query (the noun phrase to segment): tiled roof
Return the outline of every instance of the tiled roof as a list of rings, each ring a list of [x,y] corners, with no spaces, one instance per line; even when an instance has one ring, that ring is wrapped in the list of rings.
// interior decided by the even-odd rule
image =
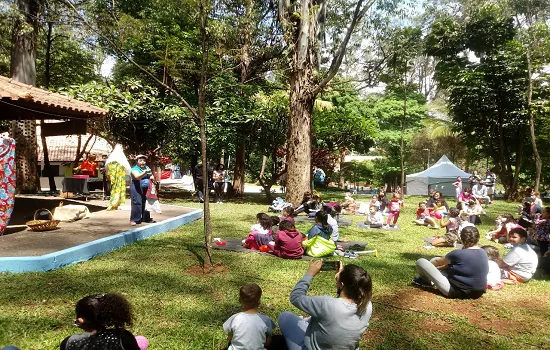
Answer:
[[[78,135],[69,135],[65,136],[50,136],[46,138],[49,158],[50,162],[71,162],[75,160],[77,149],[78,139]],[[100,160],[102,155],[109,155],[113,149],[106,140],[100,137],[92,136],[92,138],[88,144],[86,151],[90,151],[97,155],[98,160]],[[43,161],[44,157],[41,138],[40,135],[40,126],[37,126],[38,161]],[[91,135],[90,134],[81,135],[81,144],[82,146]]]
[[[21,83],[6,77],[0,76],[0,103],[0,109],[9,107],[13,108],[17,108],[29,114],[34,113],[34,117],[27,119],[37,119],[42,117],[52,119],[52,115],[61,118],[65,117],[78,117],[82,118],[103,116],[107,114],[109,110],[97,107],[87,102],[83,102],[66,96]],[[1,115],[0,119],[17,119],[17,116]]]

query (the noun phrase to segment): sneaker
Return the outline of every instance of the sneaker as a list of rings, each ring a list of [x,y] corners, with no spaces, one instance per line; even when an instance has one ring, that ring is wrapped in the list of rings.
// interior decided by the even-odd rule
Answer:
[[[411,282],[411,284],[412,284],[421,288],[433,288],[434,286],[433,282],[424,278],[417,276],[416,278],[415,276]]]
[[[347,258],[350,258],[355,259],[359,257],[359,255],[352,251],[346,251],[343,256]]]
[[[430,244],[427,244],[423,246],[423,248],[428,249],[433,249],[436,247]]]
[[[486,239],[490,240],[494,239],[492,237],[492,234],[491,233],[487,233],[486,235]]]

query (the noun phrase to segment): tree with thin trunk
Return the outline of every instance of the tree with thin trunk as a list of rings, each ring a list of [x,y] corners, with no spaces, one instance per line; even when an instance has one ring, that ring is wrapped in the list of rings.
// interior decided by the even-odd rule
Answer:
[[[200,73],[198,92],[199,97],[197,109],[193,108],[174,86],[165,83],[147,69],[135,61],[132,57],[130,53],[125,52],[109,34],[103,32],[98,28],[89,22],[70,0],[62,0],[65,5],[72,10],[77,18],[104,41],[108,47],[123,59],[129,62],[144,74],[177,98],[188,111],[195,123],[199,125],[201,138],[201,157],[203,164],[203,178],[208,180],[207,165],[207,153],[206,116],[205,114],[207,74],[208,66],[208,49],[209,45],[208,36],[207,20],[210,7],[207,0],[199,0],[197,4],[199,9],[198,24],[202,43],[201,50]],[[208,181],[204,181],[204,227],[205,249],[205,262],[209,267],[213,267],[212,254],[212,238],[208,190]]]
[[[535,180],[534,191],[539,191],[542,168],[542,159],[537,145],[535,129],[535,121],[533,97],[533,93],[535,82],[534,75],[540,73],[545,61],[540,59],[549,51],[548,38],[548,25],[544,23],[549,19],[550,4],[546,1],[532,0],[509,0],[510,4],[515,12],[515,16],[520,33],[519,38],[524,47],[527,68],[526,75],[526,109],[529,122],[529,135],[535,163]]]
[[[279,0],[279,22],[283,30],[283,36],[289,47],[288,53],[290,62],[290,112],[288,132],[287,169],[287,186],[286,201],[295,204],[301,200],[304,192],[311,189],[311,149],[312,113],[315,100],[317,96],[335,76],[339,69],[345,54],[348,43],[354,30],[369,8],[374,4],[375,0],[358,0],[355,5],[351,16],[350,23],[333,57],[329,68],[324,73],[320,73],[320,48],[324,34],[324,29],[327,13],[327,0]]]

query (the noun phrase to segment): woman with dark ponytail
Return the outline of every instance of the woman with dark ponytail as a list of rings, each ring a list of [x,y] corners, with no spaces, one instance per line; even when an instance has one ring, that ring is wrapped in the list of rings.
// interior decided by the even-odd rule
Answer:
[[[290,312],[282,312],[278,319],[279,326],[284,337],[289,350],[299,350],[348,349],[353,350],[357,348],[362,335],[368,326],[372,311],[372,281],[369,274],[361,267],[352,264],[344,266],[340,262],[340,268],[335,273],[337,298],[326,296],[308,296],[307,292],[313,279],[321,270],[323,260],[316,260],[311,262],[305,275],[296,285],[290,295],[290,301],[296,307],[312,317],[302,318]]]
[[[323,210],[319,210],[315,216],[315,225],[309,230],[308,235],[308,239],[311,239],[316,236],[319,235],[328,240],[330,240],[333,232],[332,227],[328,223],[328,214]]]

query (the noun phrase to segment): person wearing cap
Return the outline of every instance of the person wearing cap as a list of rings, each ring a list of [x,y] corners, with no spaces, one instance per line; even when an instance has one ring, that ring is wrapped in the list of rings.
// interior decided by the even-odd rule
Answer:
[[[98,175],[98,165],[96,161],[96,155],[93,153],[89,153],[86,159],[77,167],[72,170],[79,172],[84,175],[88,175],[91,177],[97,177]]]
[[[140,154],[136,156],[137,163],[131,170],[131,183],[130,187],[131,201],[131,208],[130,225],[134,226],[143,222],[154,222],[150,216],[150,212],[145,210],[146,199],[146,195],[150,181],[154,180],[151,169],[146,164],[147,156]]]

